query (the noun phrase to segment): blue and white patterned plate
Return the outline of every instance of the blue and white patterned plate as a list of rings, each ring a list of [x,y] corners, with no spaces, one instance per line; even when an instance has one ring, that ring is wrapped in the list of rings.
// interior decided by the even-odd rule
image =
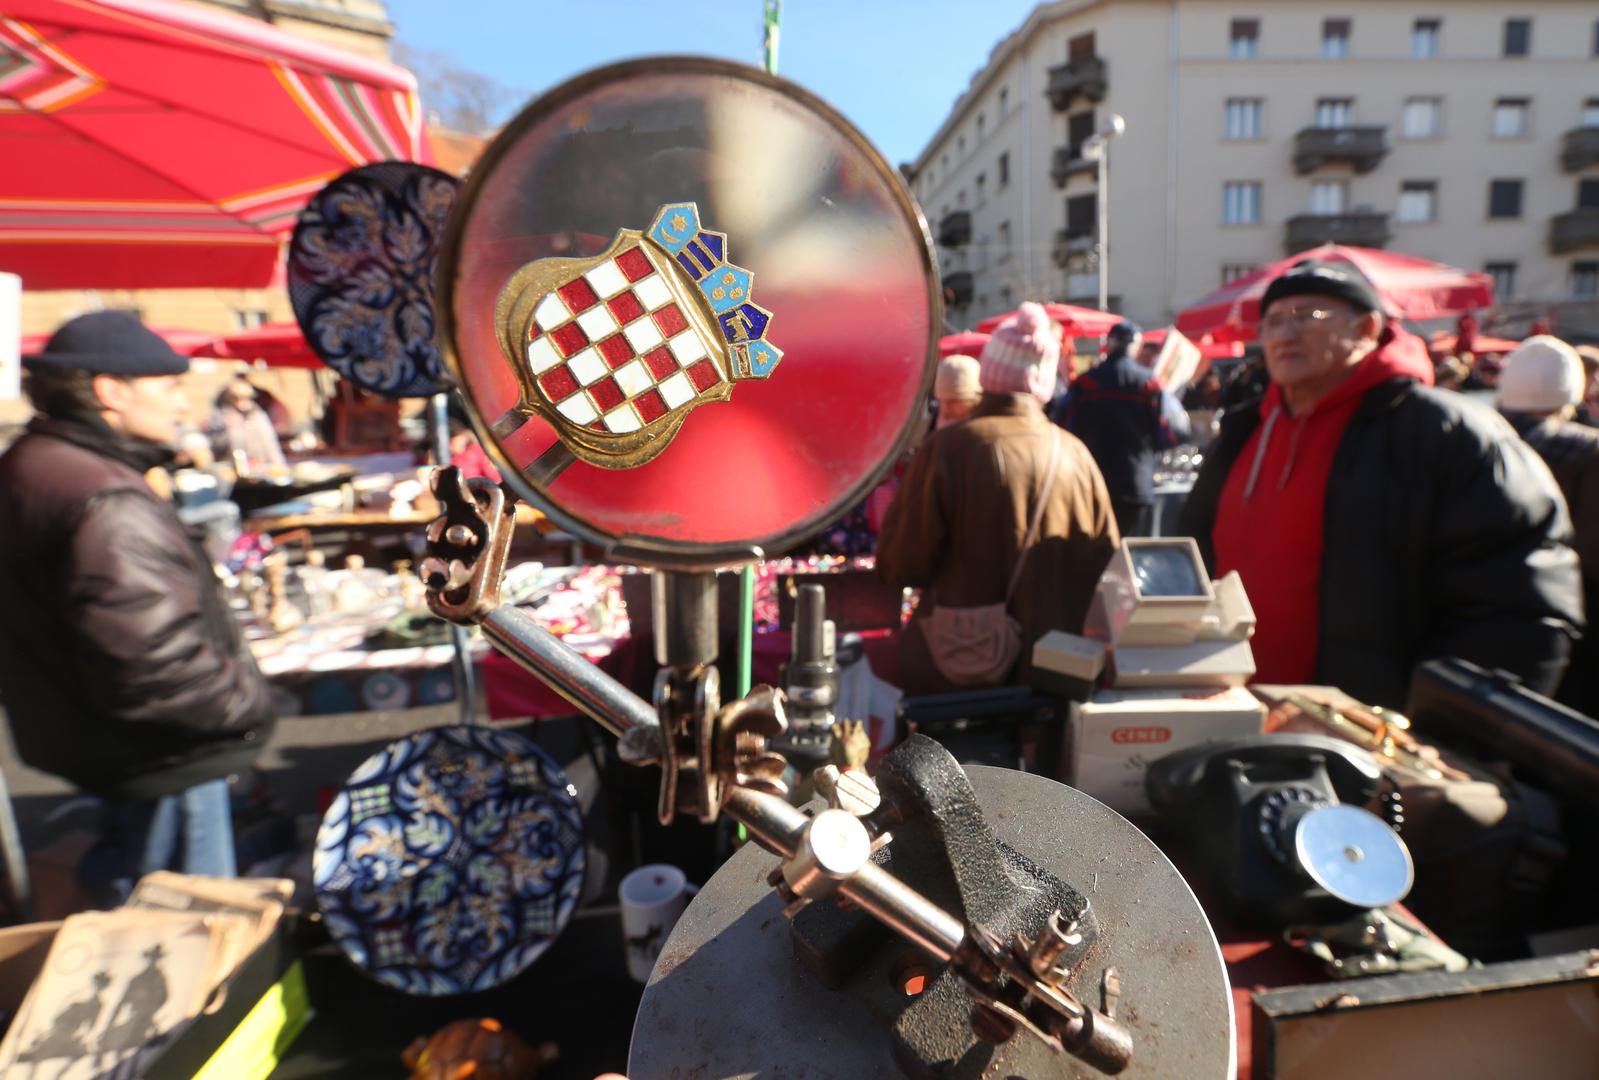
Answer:
[[[342,174],[317,193],[302,211],[292,238],[287,264],[288,289],[296,318],[310,346],[325,363],[363,389],[388,397],[428,396],[451,386],[437,342],[432,278],[440,240],[460,183],[448,174],[423,165],[395,161],[362,166]]]
[[[581,895],[586,860],[582,821],[574,790],[561,770],[537,745],[519,735],[473,725],[430,729],[396,741],[361,764],[329,808],[317,833],[312,880],[330,934],[357,966],[381,982],[412,994],[438,996],[485,990],[512,979],[532,963],[564,928]]]

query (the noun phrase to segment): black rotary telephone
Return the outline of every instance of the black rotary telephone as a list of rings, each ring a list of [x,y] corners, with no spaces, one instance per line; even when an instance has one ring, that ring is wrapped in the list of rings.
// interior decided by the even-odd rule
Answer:
[[[1258,736],[1203,744],[1166,756],[1151,764],[1145,783],[1152,805],[1170,823],[1191,836],[1212,883],[1235,918],[1247,923],[1281,925],[1305,921],[1333,921],[1357,909],[1381,907],[1406,895],[1413,879],[1411,857],[1395,829],[1400,820],[1396,795],[1385,795],[1381,768],[1369,753],[1333,737],[1304,734]],[[1387,821],[1368,810],[1366,806],[1381,806]]]

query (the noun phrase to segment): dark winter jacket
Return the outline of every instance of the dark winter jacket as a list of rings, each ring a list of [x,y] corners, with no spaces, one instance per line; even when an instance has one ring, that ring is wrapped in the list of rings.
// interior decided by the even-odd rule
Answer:
[[[1112,500],[1152,505],[1156,454],[1176,446],[1189,435],[1188,419],[1180,404],[1127,353],[1105,361],[1076,378],[1053,418],[1085,444],[1102,473]]]
[[[20,758],[101,796],[153,798],[237,771],[258,752],[273,723],[269,688],[252,659],[204,554],[186,533],[172,508],[149,489],[141,473],[164,455],[155,445],[118,435],[95,418],[78,421],[39,419],[0,460],[0,691]]]
[[[1368,390],[1338,443],[1325,494],[1316,679],[1371,703],[1403,708],[1413,667],[1430,657],[1455,656],[1519,675],[1531,689],[1549,694],[1558,682],[1583,619],[1579,571],[1565,507],[1548,469],[1499,416],[1459,395],[1398,378]],[[1184,509],[1180,531],[1196,538],[1213,567],[1211,536],[1222,488],[1231,469],[1249,467],[1238,455],[1261,420],[1258,408],[1246,406],[1228,412]]]

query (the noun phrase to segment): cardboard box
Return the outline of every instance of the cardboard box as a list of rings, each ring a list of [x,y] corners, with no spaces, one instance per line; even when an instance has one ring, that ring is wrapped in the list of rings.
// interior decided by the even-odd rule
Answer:
[[[1145,790],[1144,779],[1149,763],[1175,751],[1207,741],[1237,738],[1261,733],[1266,707],[1242,687],[1217,691],[1127,690],[1101,690],[1091,702],[1073,705],[1067,733],[1071,749],[1067,782],[1128,817],[1153,815]]]
[[[1087,701],[1105,665],[1106,647],[1102,642],[1056,630],[1046,633],[1033,646],[1030,683],[1037,690],[1073,701]]]

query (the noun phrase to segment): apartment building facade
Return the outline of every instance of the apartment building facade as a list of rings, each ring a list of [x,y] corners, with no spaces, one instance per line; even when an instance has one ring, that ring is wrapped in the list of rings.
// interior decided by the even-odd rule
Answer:
[[[1112,113],[1125,117],[1126,131],[1108,144],[1108,288],[1112,307],[1153,326],[1229,279],[1325,241],[1388,248],[1491,273],[1498,284],[1498,320],[1509,331],[1550,313],[1573,337],[1599,337],[1599,8],[1589,0],[1544,0],[1510,5],[1471,0],[1432,3],[1180,0],[1061,0],[1034,8],[1022,26],[1000,42],[908,172],[936,237],[951,325],[963,328],[1028,298],[1093,303],[1097,286],[1098,169],[1083,144]]]

